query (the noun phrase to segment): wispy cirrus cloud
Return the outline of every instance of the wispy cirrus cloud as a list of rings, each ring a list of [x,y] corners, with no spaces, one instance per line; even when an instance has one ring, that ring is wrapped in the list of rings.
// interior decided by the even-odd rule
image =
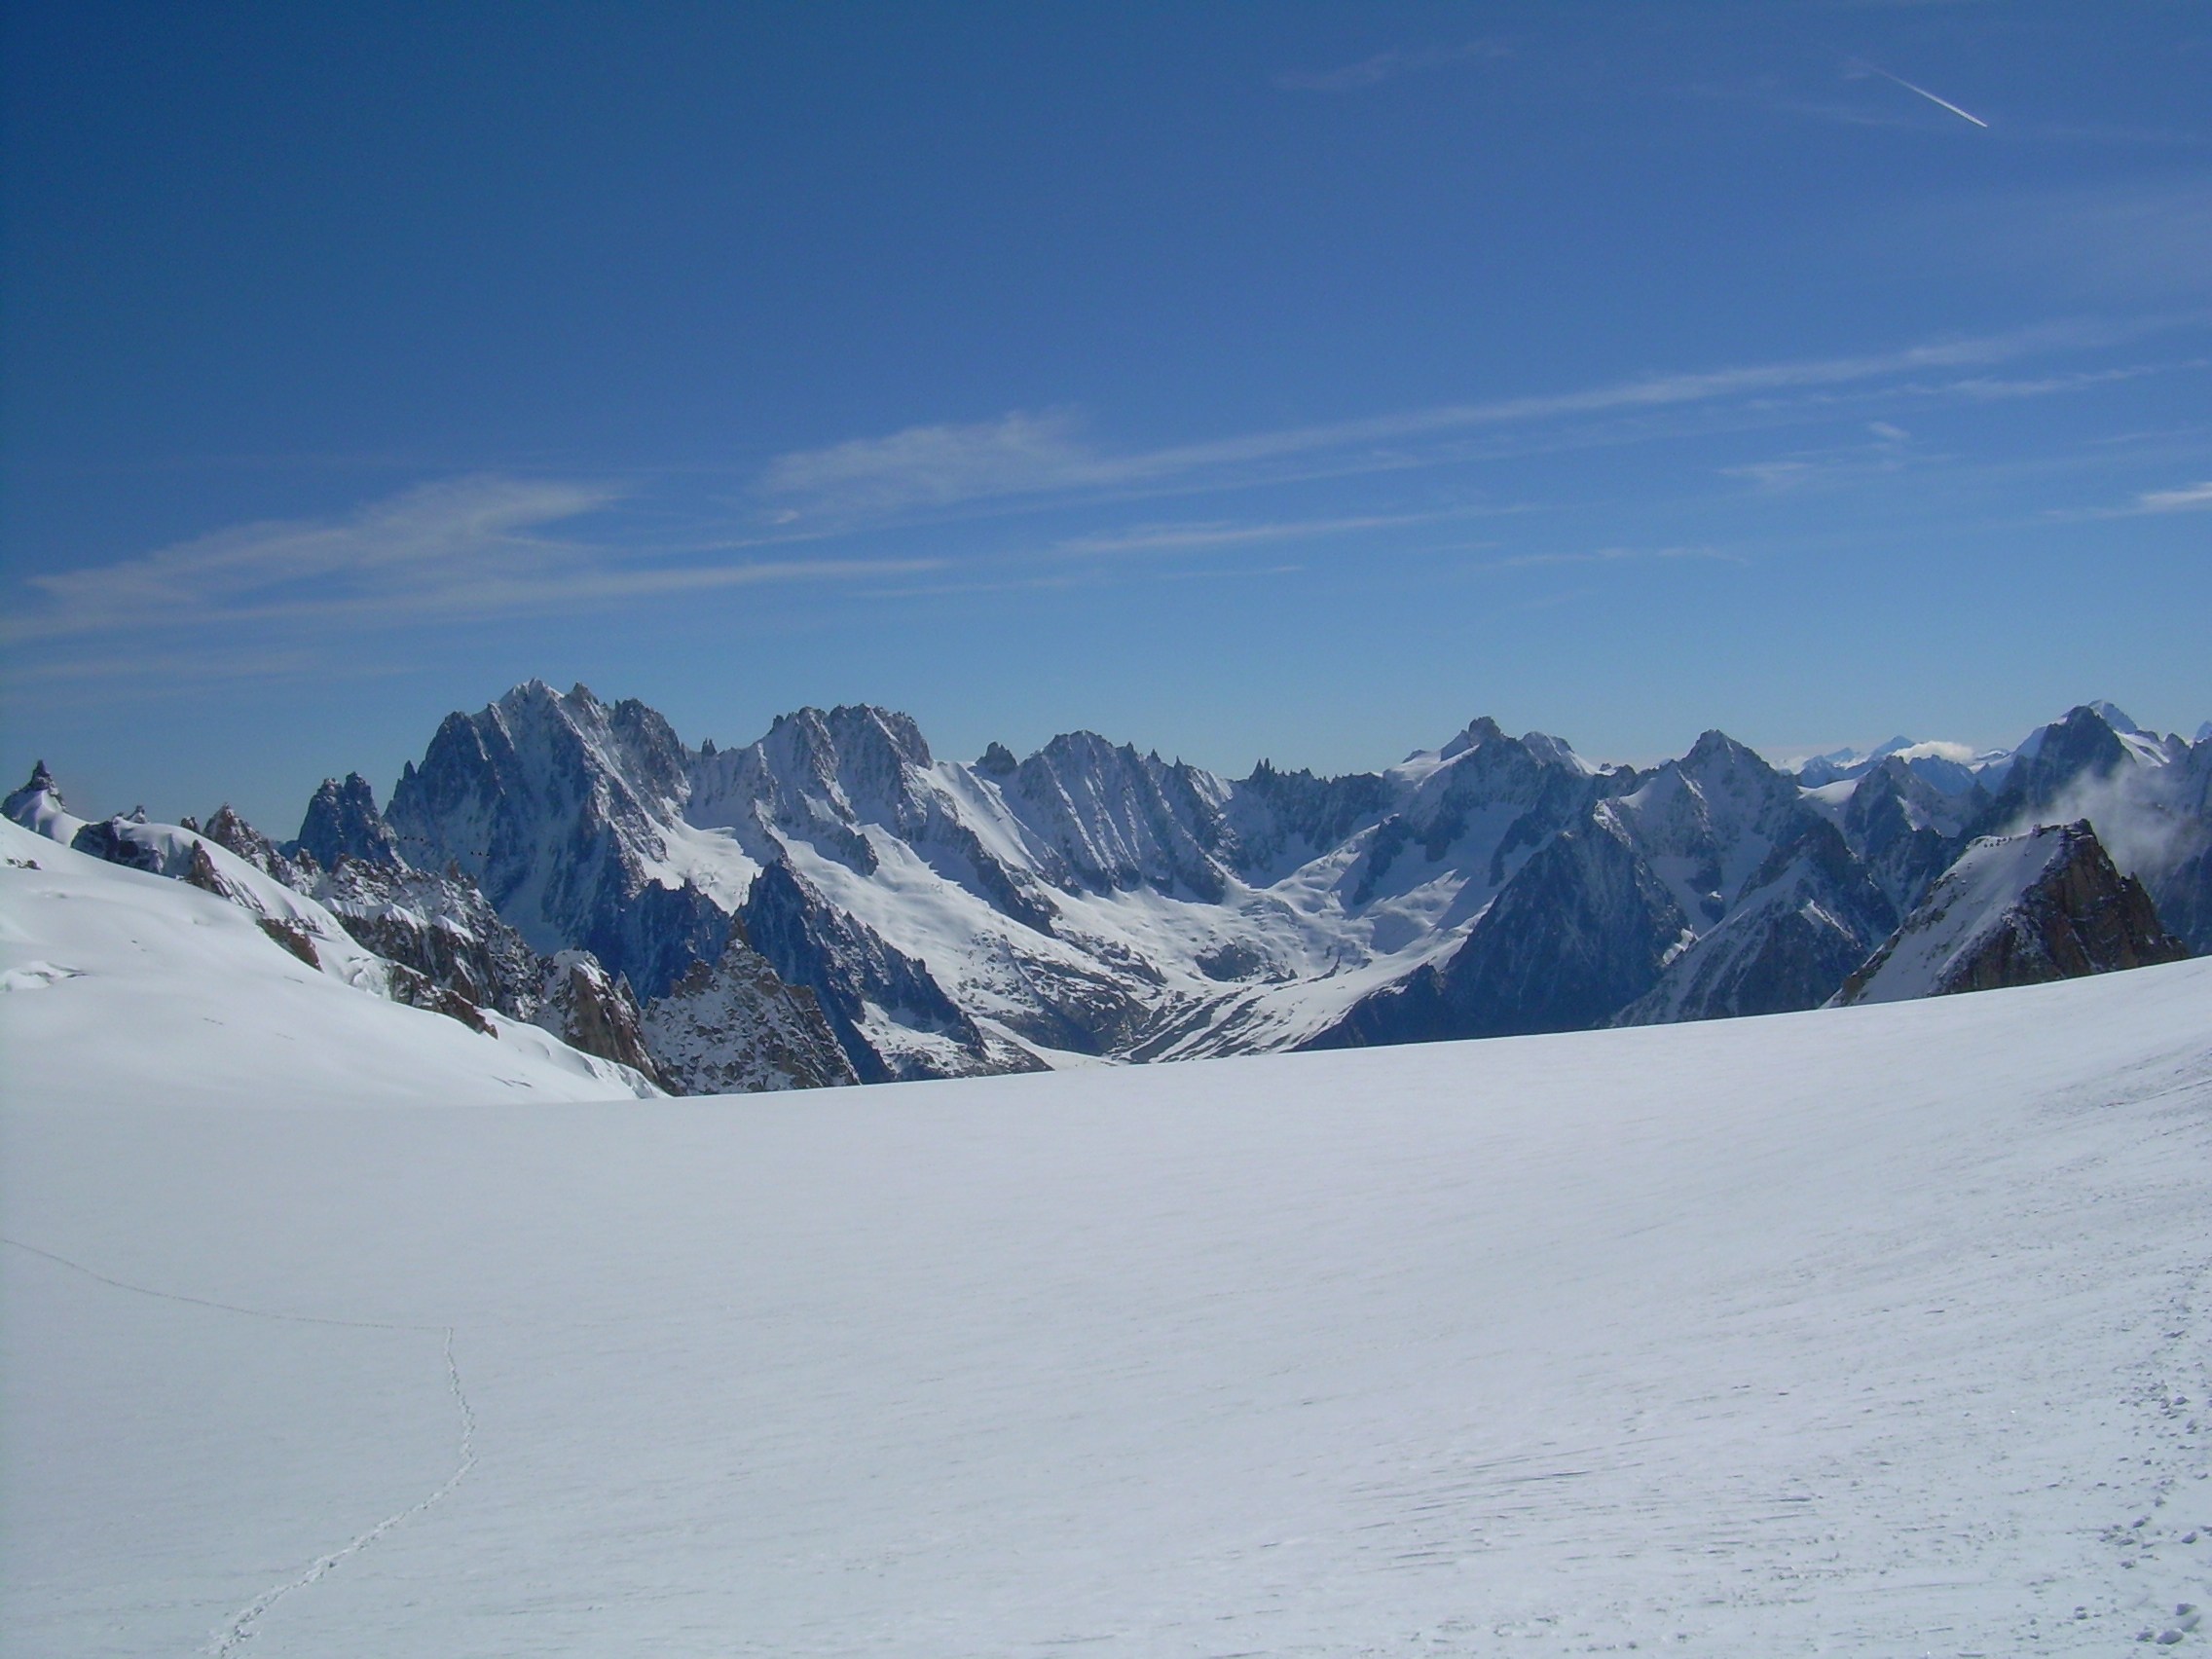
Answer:
[[[1751,562],[1746,556],[1711,545],[1646,547],[1613,546],[1583,550],[1541,552],[1514,555],[1483,562],[1481,569],[1493,570],[1538,569],[1547,567],[1600,565],[1646,561],[1703,561],[1745,566]]]
[[[1514,509],[1453,508],[1426,512],[1360,515],[1248,524],[1215,522],[1142,526],[1126,531],[1072,537],[1055,543],[1052,552],[1069,556],[1104,556],[1170,554],[1315,537],[1357,535],[1441,522],[1485,512]]]
[[[2120,505],[2083,508],[2050,509],[2044,517],[2065,520],[2097,520],[2157,516],[2212,509],[2212,480],[2194,484],[2139,493],[2132,501]]]
[[[1694,408],[1889,382],[1911,395],[1993,396],[2068,388],[2063,377],[1999,390],[1987,376],[1915,384],[1915,377],[1992,367],[2043,353],[2112,345],[2164,324],[2073,320],[1856,356],[1800,359],[1644,377],[1578,390],[1449,405],[1144,450],[1116,452],[1091,441],[1068,412],[1012,413],[994,421],[968,424],[931,424],[778,457],[754,486],[782,524],[849,521],[982,500],[1131,490],[1226,488],[1273,477],[1296,465],[1326,473],[1369,466],[1424,464],[1419,446],[1487,429]]]
[[[1285,71],[1274,76],[1272,83],[1281,91],[1341,92],[1360,90],[1399,76],[1474,60],[1493,59],[1513,55],[1511,45],[1495,39],[1477,39],[1455,47],[1409,50],[1386,50],[1348,65],[1326,71]]]
[[[482,476],[426,484],[331,518],[247,523],[130,559],[26,578],[36,598],[0,620],[0,638],[16,644],[90,635],[243,623],[352,623],[455,620],[769,582],[846,578],[920,569],[932,561],[749,559],[674,563],[608,543],[547,534],[545,529],[604,510],[621,498],[621,492],[603,485]]]
[[[2155,514],[2212,509],[2212,481],[2180,488],[2143,493],[2129,511],[2140,514]]]
[[[1015,412],[994,421],[965,424],[930,424],[907,427],[882,438],[851,440],[822,449],[790,453],[775,459],[757,483],[768,497],[837,502],[844,510],[891,510],[1108,481],[1117,476],[1116,466],[1080,439],[1077,420],[1066,411]],[[786,509],[785,520],[797,517],[797,509]]]
[[[1912,434],[1894,424],[1879,421],[1866,424],[1872,442],[1848,446],[1800,451],[1777,458],[1719,468],[1720,476],[1741,480],[1766,495],[1777,495],[1852,481],[1873,475],[1899,472],[1910,463],[1908,448]]]

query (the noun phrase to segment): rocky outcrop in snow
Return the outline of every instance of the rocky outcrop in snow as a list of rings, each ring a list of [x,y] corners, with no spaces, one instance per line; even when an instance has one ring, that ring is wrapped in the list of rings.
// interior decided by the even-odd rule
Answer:
[[[40,836],[67,845],[86,822],[66,812],[59,790],[44,759],[39,759],[26,783],[0,801],[0,814]]]
[[[2109,702],[2083,705],[2029,735],[1998,793],[1969,829],[1969,836],[2011,835],[2037,825],[2088,819],[2115,861],[2140,880],[2172,932],[2198,954],[2212,952],[2212,747],[2144,730]]]
[[[338,849],[326,867],[311,848],[296,842],[289,856],[225,804],[209,819],[203,833],[259,869],[325,905],[359,943],[409,972],[406,1000],[471,1021],[461,1007],[495,1009],[518,1020],[534,1020],[542,1002],[545,964],[457,868],[442,875],[410,868],[390,851],[394,840],[367,789],[355,774],[344,791],[327,781],[315,800],[344,807],[342,820],[333,812],[323,822],[342,822],[348,843],[386,851],[381,862]],[[310,806],[311,827],[318,814]]]
[[[1934,996],[2043,982],[2183,959],[2188,948],[2165,932],[2142,884],[2117,870],[2088,822],[2042,827],[2020,836],[1980,838],[1972,843],[1881,949],[1847,980],[1834,999],[1838,1006]]]
[[[560,951],[547,963],[541,996],[532,1021],[579,1051],[616,1061],[641,1073],[657,1086],[667,1087],[644,1038],[642,1010],[626,979],[611,975],[587,951]]]
[[[839,912],[787,864],[771,864],[756,880],[741,918],[745,935],[785,982],[810,990],[863,1083],[1042,1069],[1042,1063],[1014,1044],[995,1043],[948,997],[924,963],[900,951],[859,919]]]
[[[857,1084],[860,1080],[809,989],[785,984],[762,957],[741,942],[732,942],[718,964],[696,963],[668,994],[645,1007],[643,1024],[645,1042],[663,1078],[681,1094],[709,1094],[783,1090]]]
[[[89,824],[66,815],[50,776],[42,784],[34,773],[33,784],[8,797],[15,823],[54,840],[67,832],[70,849],[107,864],[188,884],[248,911],[269,941],[305,965],[348,985],[394,1000],[409,1001],[414,988],[400,969],[357,943],[337,916],[311,896],[298,891],[197,830],[147,821],[141,813]]]

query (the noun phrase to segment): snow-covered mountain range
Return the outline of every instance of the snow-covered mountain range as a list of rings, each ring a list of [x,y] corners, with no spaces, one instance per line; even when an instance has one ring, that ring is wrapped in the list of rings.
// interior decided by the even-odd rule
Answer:
[[[934,1077],[1675,1021],[1821,1007],[1878,951],[1976,840],[2077,820],[2141,886],[2154,934],[2212,952],[2212,742],[2147,733],[2109,704],[2082,705],[2002,754],[1899,739],[1871,754],[1821,756],[1793,775],[1717,731],[1651,770],[1590,764],[1561,739],[1476,720],[1446,744],[1377,772],[1326,778],[1261,765],[1234,781],[1078,731],[1021,759],[995,743],[973,762],[938,758],[911,718],[870,706],[798,710],[745,748],[688,747],[654,710],[530,682],[475,714],[451,715],[381,809],[357,775],[317,791],[295,840],[279,848],[226,811],[170,834],[211,838],[280,887],[314,899],[372,951],[472,1004],[530,1020],[682,1091]],[[17,822],[125,863],[153,829],[68,820],[47,778],[8,799]]]

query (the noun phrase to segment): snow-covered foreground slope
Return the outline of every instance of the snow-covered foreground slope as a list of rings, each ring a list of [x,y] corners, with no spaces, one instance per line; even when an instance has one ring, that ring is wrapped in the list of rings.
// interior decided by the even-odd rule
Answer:
[[[626,1069],[576,1051],[537,1028],[485,1013],[496,1038],[381,995],[387,965],[357,945],[324,907],[278,885],[218,847],[205,852],[217,876],[243,897],[235,903],[178,880],[95,860],[0,819],[0,1032],[10,1099],[72,1105],[160,1097],[166,1104],[316,1105],[334,1102],[632,1099],[647,1087]],[[292,949],[263,930],[263,916],[291,930]],[[296,949],[313,950],[320,967],[311,967]]]
[[[2114,1654],[2211,1595],[2212,962],[2188,962],[2046,986],[1835,1012],[1584,1034],[737,1098],[572,1106],[263,1110],[136,1099],[61,1111],[22,1097],[5,1118],[6,1227],[5,1270],[6,1600],[15,1654],[499,1655],[1579,1654]]]

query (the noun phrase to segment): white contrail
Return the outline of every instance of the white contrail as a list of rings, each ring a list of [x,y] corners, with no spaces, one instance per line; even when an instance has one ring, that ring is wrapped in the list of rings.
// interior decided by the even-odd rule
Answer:
[[[1980,128],[1988,129],[1990,124],[1950,102],[1924,89],[1871,63],[1866,63],[1865,67],[1898,85],[1908,90]]]

